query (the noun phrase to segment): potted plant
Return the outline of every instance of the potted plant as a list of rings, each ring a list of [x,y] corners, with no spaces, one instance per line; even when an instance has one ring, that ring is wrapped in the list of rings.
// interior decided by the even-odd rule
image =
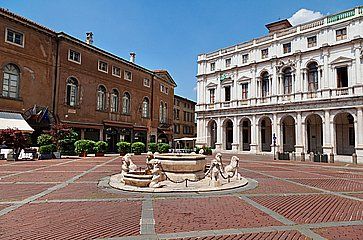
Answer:
[[[93,150],[95,142],[91,140],[87,140],[83,139],[81,140],[79,140],[74,143],[75,147],[75,152],[81,157],[86,157],[89,152],[90,154]]]
[[[68,127],[64,124],[60,123],[52,126],[51,130],[47,132],[52,136],[53,143],[56,145],[56,150],[53,154],[57,157],[55,158],[61,158],[62,146],[64,146],[64,143],[69,142],[69,145],[73,145],[74,148],[74,143],[77,139],[78,138],[78,134],[74,132],[71,128]],[[72,150],[74,151],[71,146],[71,152]]]
[[[105,152],[106,152],[108,147],[108,143],[103,141],[99,141],[95,143],[94,148],[95,155],[96,157],[103,156],[104,156]]]
[[[60,153],[63,155],[75,155],[75,147],[74,143],[78,140],[78,135],[75,131],[71,130],[68,134],[64,135],[63,138],[58,141]]]
[[[49,145],[44,145],[39,147],[39,150],[40,154],[39,159],[52,159],[53,157],[53,153],[56,149],[56,146],[53,144],[47,144]]]
[[[158,152],[161,153],[168,153],[170,148],[169,144],[164,143],[160,143],[156,146],[158,146]]]
[[[129,142],[121,141],[116,144],[118,148],[118,150],[121,156],[127,154],[125,153],[129,153],[131,149],[129,148],[131,148],[131,144]]]
[[[156,143],[149,143],[148,146],[148,151],[152,151],[150,152],[154,153],[158,151],[158,147]]]
[[[140,155],[141,153],[145,151],[145,144],[141,142],[134,142],[133,144],[132,142],[131,148],[132,152],[136,155]]]

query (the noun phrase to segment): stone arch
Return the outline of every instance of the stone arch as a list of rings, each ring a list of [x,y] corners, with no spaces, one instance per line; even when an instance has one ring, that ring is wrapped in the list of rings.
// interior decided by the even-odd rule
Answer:
[[[226,150],[232,150],[233,136],[233,129],[234,123],[232,119],[228,118],[225,118],[222,125],[222,140],[223,148]]]
[[[270,117],[266,116],[261,116],[258,121],[259,131],[260,136],[259,137],[260,141],[259,142],[260,147],[260,151],[265,152],[271,152],[272,136],[272,121]]]
[[[307,148],[307,152],[320,153],[322,153],[323,139],[323,119],[320,115],[316,113],[313,113],[306,116],[305,121],[306,130]]]
[[[218,126],[216,120],[212,119],[208,121],[207,126],[207,143],[211,148],[215,149],[217,140],[217,136]]]
[[[247,117],[244,117],[240,120],[239,125],[240,142],[239,145],[241,150],[244,151],[250,151],[251,149],[250,145],[251,143],[251,123],[252,123],[251,119]]]
[[[285,114],[280,120],[280,132],[282,148],[283,152],[291,152],[295,151],[296,139],[296,121],[294,117],[288,114]]]
[[[337,155],[349,155],[349,156],[355,153],[355,147],[356,139],[355,128],[354,124],[355,120],[354,115],[353,115],[348,111],[340,111],[334,116],[333,120],[335,133],[335,150]]]

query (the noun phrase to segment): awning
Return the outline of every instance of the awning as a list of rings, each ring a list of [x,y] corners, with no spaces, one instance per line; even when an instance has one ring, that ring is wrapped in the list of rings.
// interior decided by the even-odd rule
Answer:
[[[196,139],[197,138],[193,138],[183,137],[185,138],[175,139],[172,141],[195,141]]]
[[[33,132],[34,130],[24,119],[20,113],[0,112],[0,130],[7,129],[15,129],[26,132]]]

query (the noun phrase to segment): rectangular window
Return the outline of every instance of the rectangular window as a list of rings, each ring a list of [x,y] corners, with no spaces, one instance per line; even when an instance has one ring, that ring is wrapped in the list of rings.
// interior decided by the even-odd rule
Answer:
[[[81,54],[78,52],[71,49],[69,49],[68,60],[71,61],[78,63],[81,63]]]
[[[242,63],[244,63],[244,64],[248,62],[248,59],[249,55],[248,54],[244,54],[243,56],[242,54]]]
[[[347,67],[340,67],[336,69],[337,77],[337,87],[339,88],[343,88],[348,87],[348,74]]]
[[[291,51],[291,43],[286,43],[284,44],[283,45],[283,52],[284,54],[292,52]]]
[[[225,100],[226,102],[231,100],[231,87],[230,86],[226,86],[225,89]]]
[[[210,71],[215,71],[215,62],[211,63],[210,64]]]
[[[167,87],[162,84],[160,84],[160,91],[163,93],[168,94],[169,92],[169,91],[168,87]]]
[[[108,63],[99,60],[98,63],[98,70],[103,72],[108,73]]]
[[[229,58],[225,60],[225,64],[226,68],[230,67],[231,65],[231,58]]]
[[[262,49],[261,52],[261,58],[264,59],[268,58],[268,49]]]
[[[209,92],[210,98],[210,102],[211,104],[215,103],[215,89],[210,89]]]
[[[14,44],[20,46],[24,47],[24,34],[17,31],[12,30],[10,29],[6,29],[6,42]]]
[[[317,46],[317,37],[315,36],[311,36],[313,37],[308,37],[307,40],[308,48],[314,47]]]
[[[150,79],[146,78],[144,78],[143,83],[144,86],[146,87],[150,87],[151,83],[150,84]]]
[[[124,79],[130,81],[132,81],[132,72],[130,71],[125,70],[124,73]]]
[[[121,69],[119,67],[113,66],[112,71],[112,75],[114,76],[121,77]]]
[[[248,99],[248,83],[244,83],[243,85],[242,83],[242,98],[243,100]]]
[[[346,39],[347,37],[347,33],[346,28],[344,28],[336,30],[336,39],[337,41]]]

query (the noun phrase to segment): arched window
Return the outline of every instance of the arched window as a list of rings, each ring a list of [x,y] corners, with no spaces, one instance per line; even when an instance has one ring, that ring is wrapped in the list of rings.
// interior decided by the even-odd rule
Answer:
[[[261,76],[262,81],[261,82],[262,97],[264,97],[268,96],[269,92],[269,74],[266,72],[264,72]]]
[[[103,85],[99,86],[97,96],[97,110],[101,110],[102,111],[106,109],[106,89]]]
[[[78,82],[76,78],[73,77],[69,77],[71,78],[68,78],[66,88],[66,104],[73,107],[77,105],[78,86]]]
[[[284,94],[291,94],[292,92],[292,77],[291,68],[289,67],[287,68],[285,68],[283,72],[283,82],[284,90]]]
[[[307,66],[308,72],[308,91],[310,92],[314,92],[318,90],[318,66],[316,62],[312,62]]]
[[[115,89],[113,89],[111,95],[111,112],[118,112],[119,108],[119,92]]]
[[[162,122],[166,123],[167,121],[168,112],[167,103],[164,103],[164,117],[163,115],[164,121]]]
[[[8,64],[4,67],[3,86],[2,96],[7,97],[14,98],[18,98],[19,96],[19,88],[20,72],[19,68],[16,65],[12,64]]]
[[[164,121],[164,105],[162,101],[160,102],[159,115],[159,119],[162,124]]]
[[[127,92],[125,92],[122,99],[123,104],[122,111],[123,114],[130,114],[130,94]]]
[[[143,100],[142,107],[142,117],[147,118],[151,117],[149,115],[149,100],[146,96]]]

